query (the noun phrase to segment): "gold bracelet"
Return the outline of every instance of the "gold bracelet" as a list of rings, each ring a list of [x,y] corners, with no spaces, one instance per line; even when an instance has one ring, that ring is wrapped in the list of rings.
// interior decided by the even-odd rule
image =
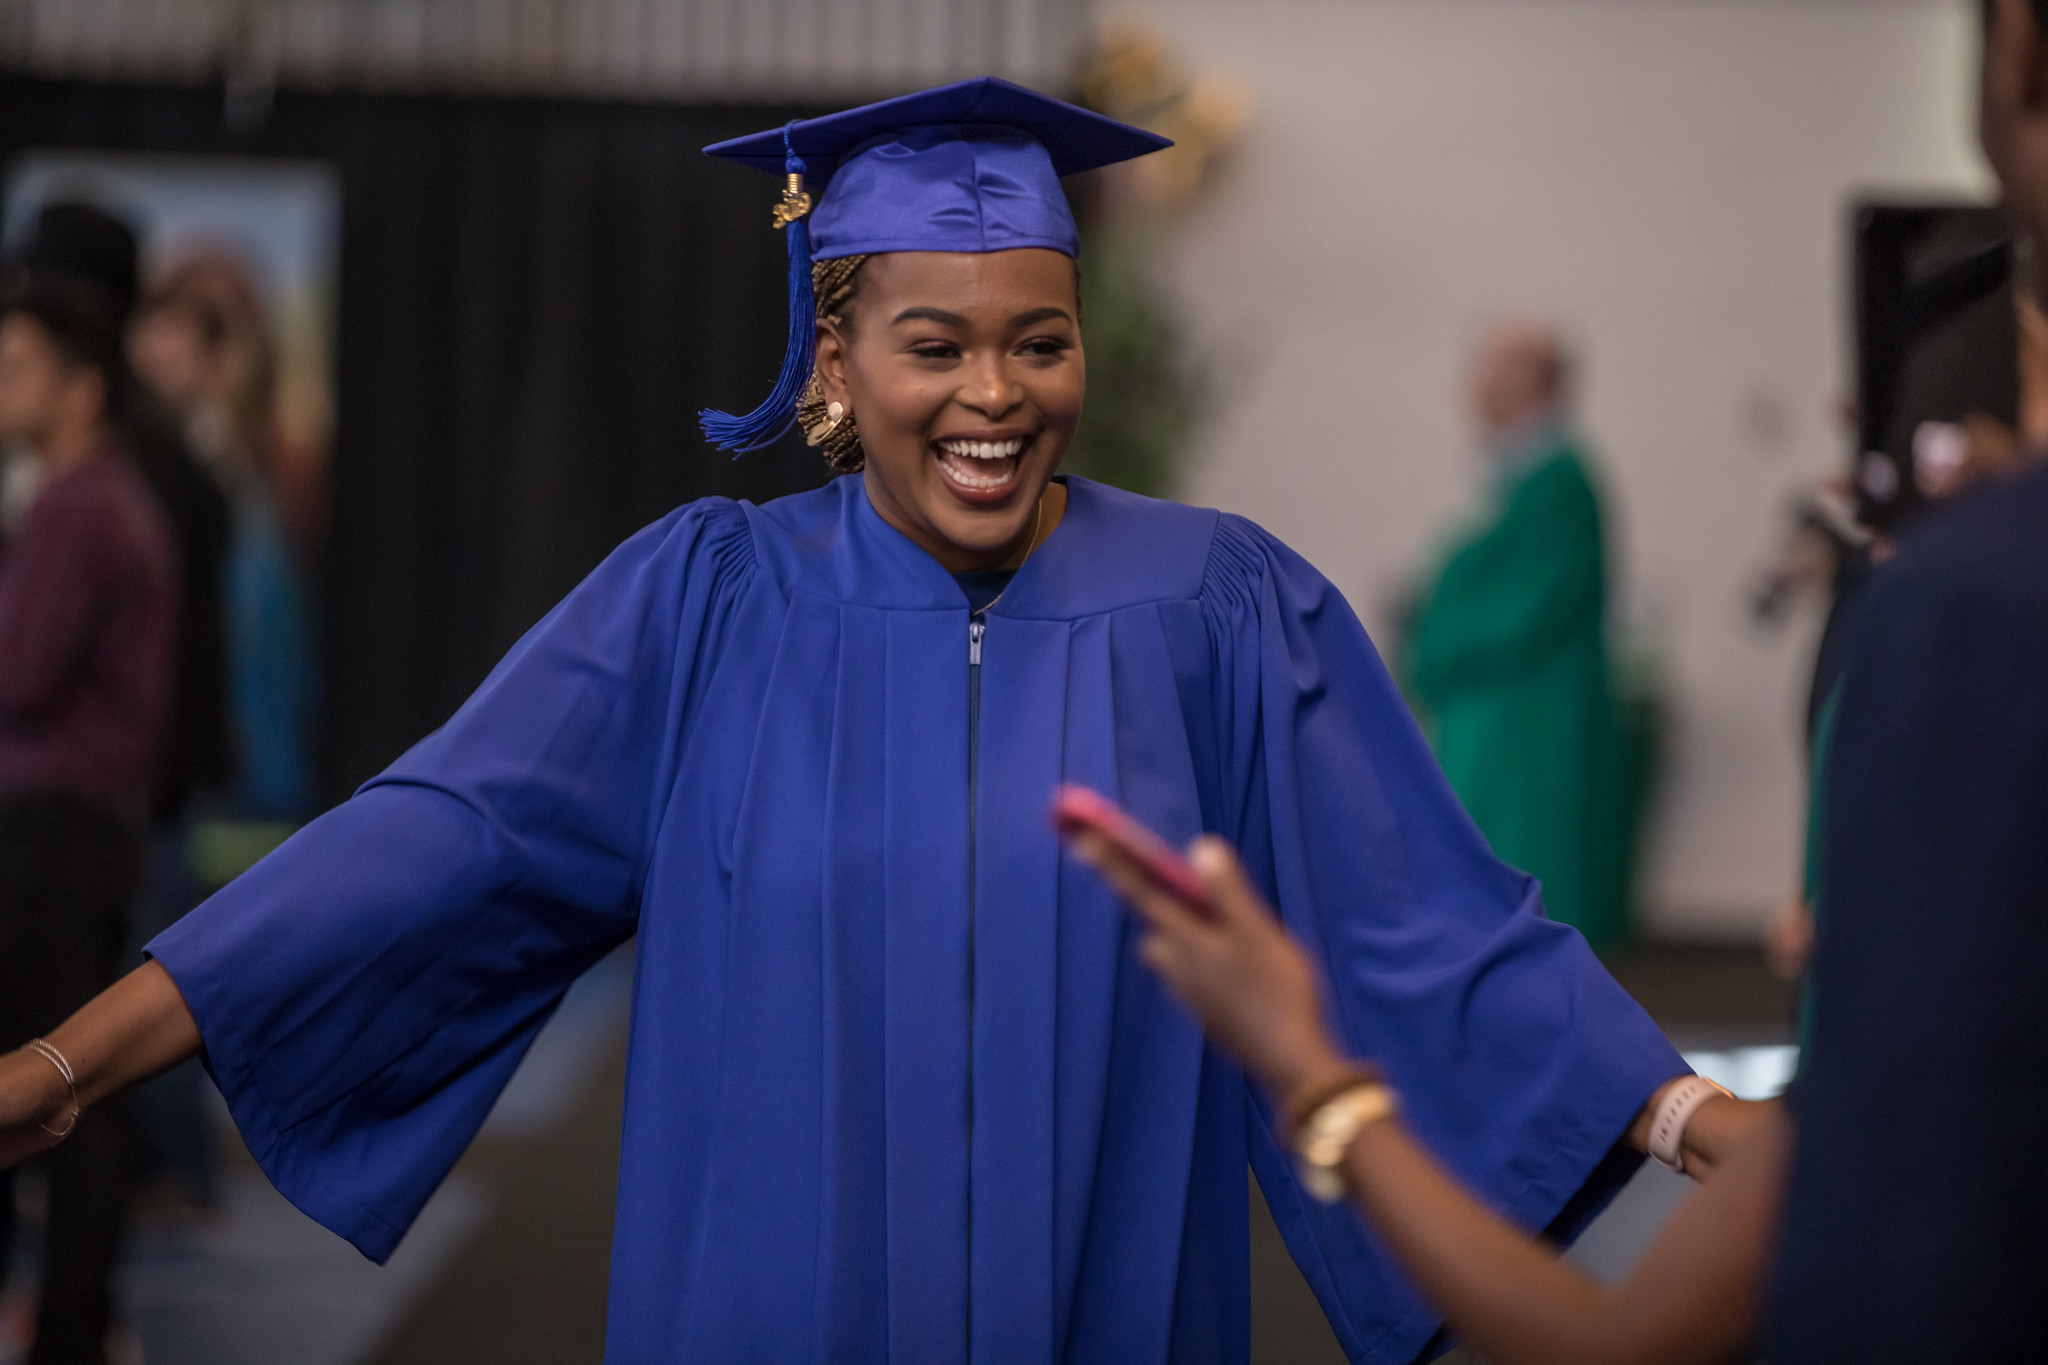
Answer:
[[[1297,1128],[1294,1142],[1298,1174],[1304,1188],[1319,1201],[1336,1204],[1345,1198],[1347,1187],[1343,1172],[1344,1157],[1359,1134],[1370,1125],[1395,1115],[1400,1107],[1394,1091],[1381,1080],[1371,1079],[1357,1083],[1326,1100],[1309,1112]]]
[[[39,1120],[37,1127],[61,1142],[73,1132],[82,1111],[78,1098],[74,1071],[61,1052],[44,1039],[38,1038],[29,1041],[24,1048],[49,1061],[57,1070],[66,1085],[70,1104],[69,1121],[62,1130],[54,1129]]]

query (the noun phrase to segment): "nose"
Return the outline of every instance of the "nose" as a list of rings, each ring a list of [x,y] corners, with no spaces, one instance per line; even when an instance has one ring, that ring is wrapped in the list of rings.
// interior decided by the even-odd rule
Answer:
[[[984,354],[970,365],[956,394],[956,401],[990,422],[998,422],[1015,411],[1024,401],[1024,389],[1007,372],[1000,357],[992,354]]]

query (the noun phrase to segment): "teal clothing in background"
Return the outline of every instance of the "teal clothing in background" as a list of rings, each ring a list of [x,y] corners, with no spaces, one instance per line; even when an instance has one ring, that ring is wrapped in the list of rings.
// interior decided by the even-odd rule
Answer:
[[[1825,888],[1822,843],[1827,817],[1828,793],[1827,772],[1833,749],[1835,727],[1841,693],[1841,682],[1837,680],[1821,707],[1814,727],[1809,761],[1808,808],[1804,845],[1803,895],[1817,935]],[[1810,1036],[1815,1004],[1810,972],[1800,983],[1797,1037],[1802,1059]]]
[[[1638,782],[1613,695],[1606,631],[1606,578],[1600,503],[1579,448],[1566,435],[1553,432],[1508,466],[1483,517],[1454,539],[1414,627],[1409,679],[1440,762],[1454,789],[1500,858],[1538,877],[1549,917],[1578,928],[1597,949],[1625,932]]]
[[[237,817],[265,821],[299,821],[312,814],[317,795],[312,748],[318,687],[310,604],[301,573],[267,489],[252,475],[234,490],[234,535],[224,567],[224,594],[228,631],[230,715],[237,747],[237,778],[233,794]]]

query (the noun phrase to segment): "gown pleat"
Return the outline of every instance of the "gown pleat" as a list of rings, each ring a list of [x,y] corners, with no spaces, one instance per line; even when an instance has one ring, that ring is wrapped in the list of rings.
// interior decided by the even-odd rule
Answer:
[[[968,1154],[963,1140],[968,1119],[969,927],[967,917],[967,623],[964,603],[959,611],[890,612],[887,627],[885,841],[885,1114],[889,1360],[965,1360],[968,1335]]]

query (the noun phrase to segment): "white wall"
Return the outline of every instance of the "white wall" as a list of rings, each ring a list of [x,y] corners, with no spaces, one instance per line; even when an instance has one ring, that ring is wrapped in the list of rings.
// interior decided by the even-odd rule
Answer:
[[[1846,386],[1844,207],[1853,190],[1978,191],[1987,183],[1971,138],[1975,43],[1969,4],[1859,0],[1159,0],[1150,10],[1193,64],[1236,72],[1256,88],[1260,110],[1231,166],[1167,240],[1170,266],[1230,390],[1192,496],[1252,516],[1301,549],[1350,594],[1368,623],[1474,491],[1479,474],[1459,402],[1463,357],[1484,320],[1504,310],[1562,319],[1588,357],[1585,418],[1607,459],[1629,615],[1661,631],[1676,711],[1675,752],[1648,873],[1653,930],[1682,937],[1744,935],[1795,879],[1803,802],[1798,737],[1812,631],[1761,639],[1744,624],[1741,588],[1772,544],[1783,499],[1842,456],[1830,405]]]

